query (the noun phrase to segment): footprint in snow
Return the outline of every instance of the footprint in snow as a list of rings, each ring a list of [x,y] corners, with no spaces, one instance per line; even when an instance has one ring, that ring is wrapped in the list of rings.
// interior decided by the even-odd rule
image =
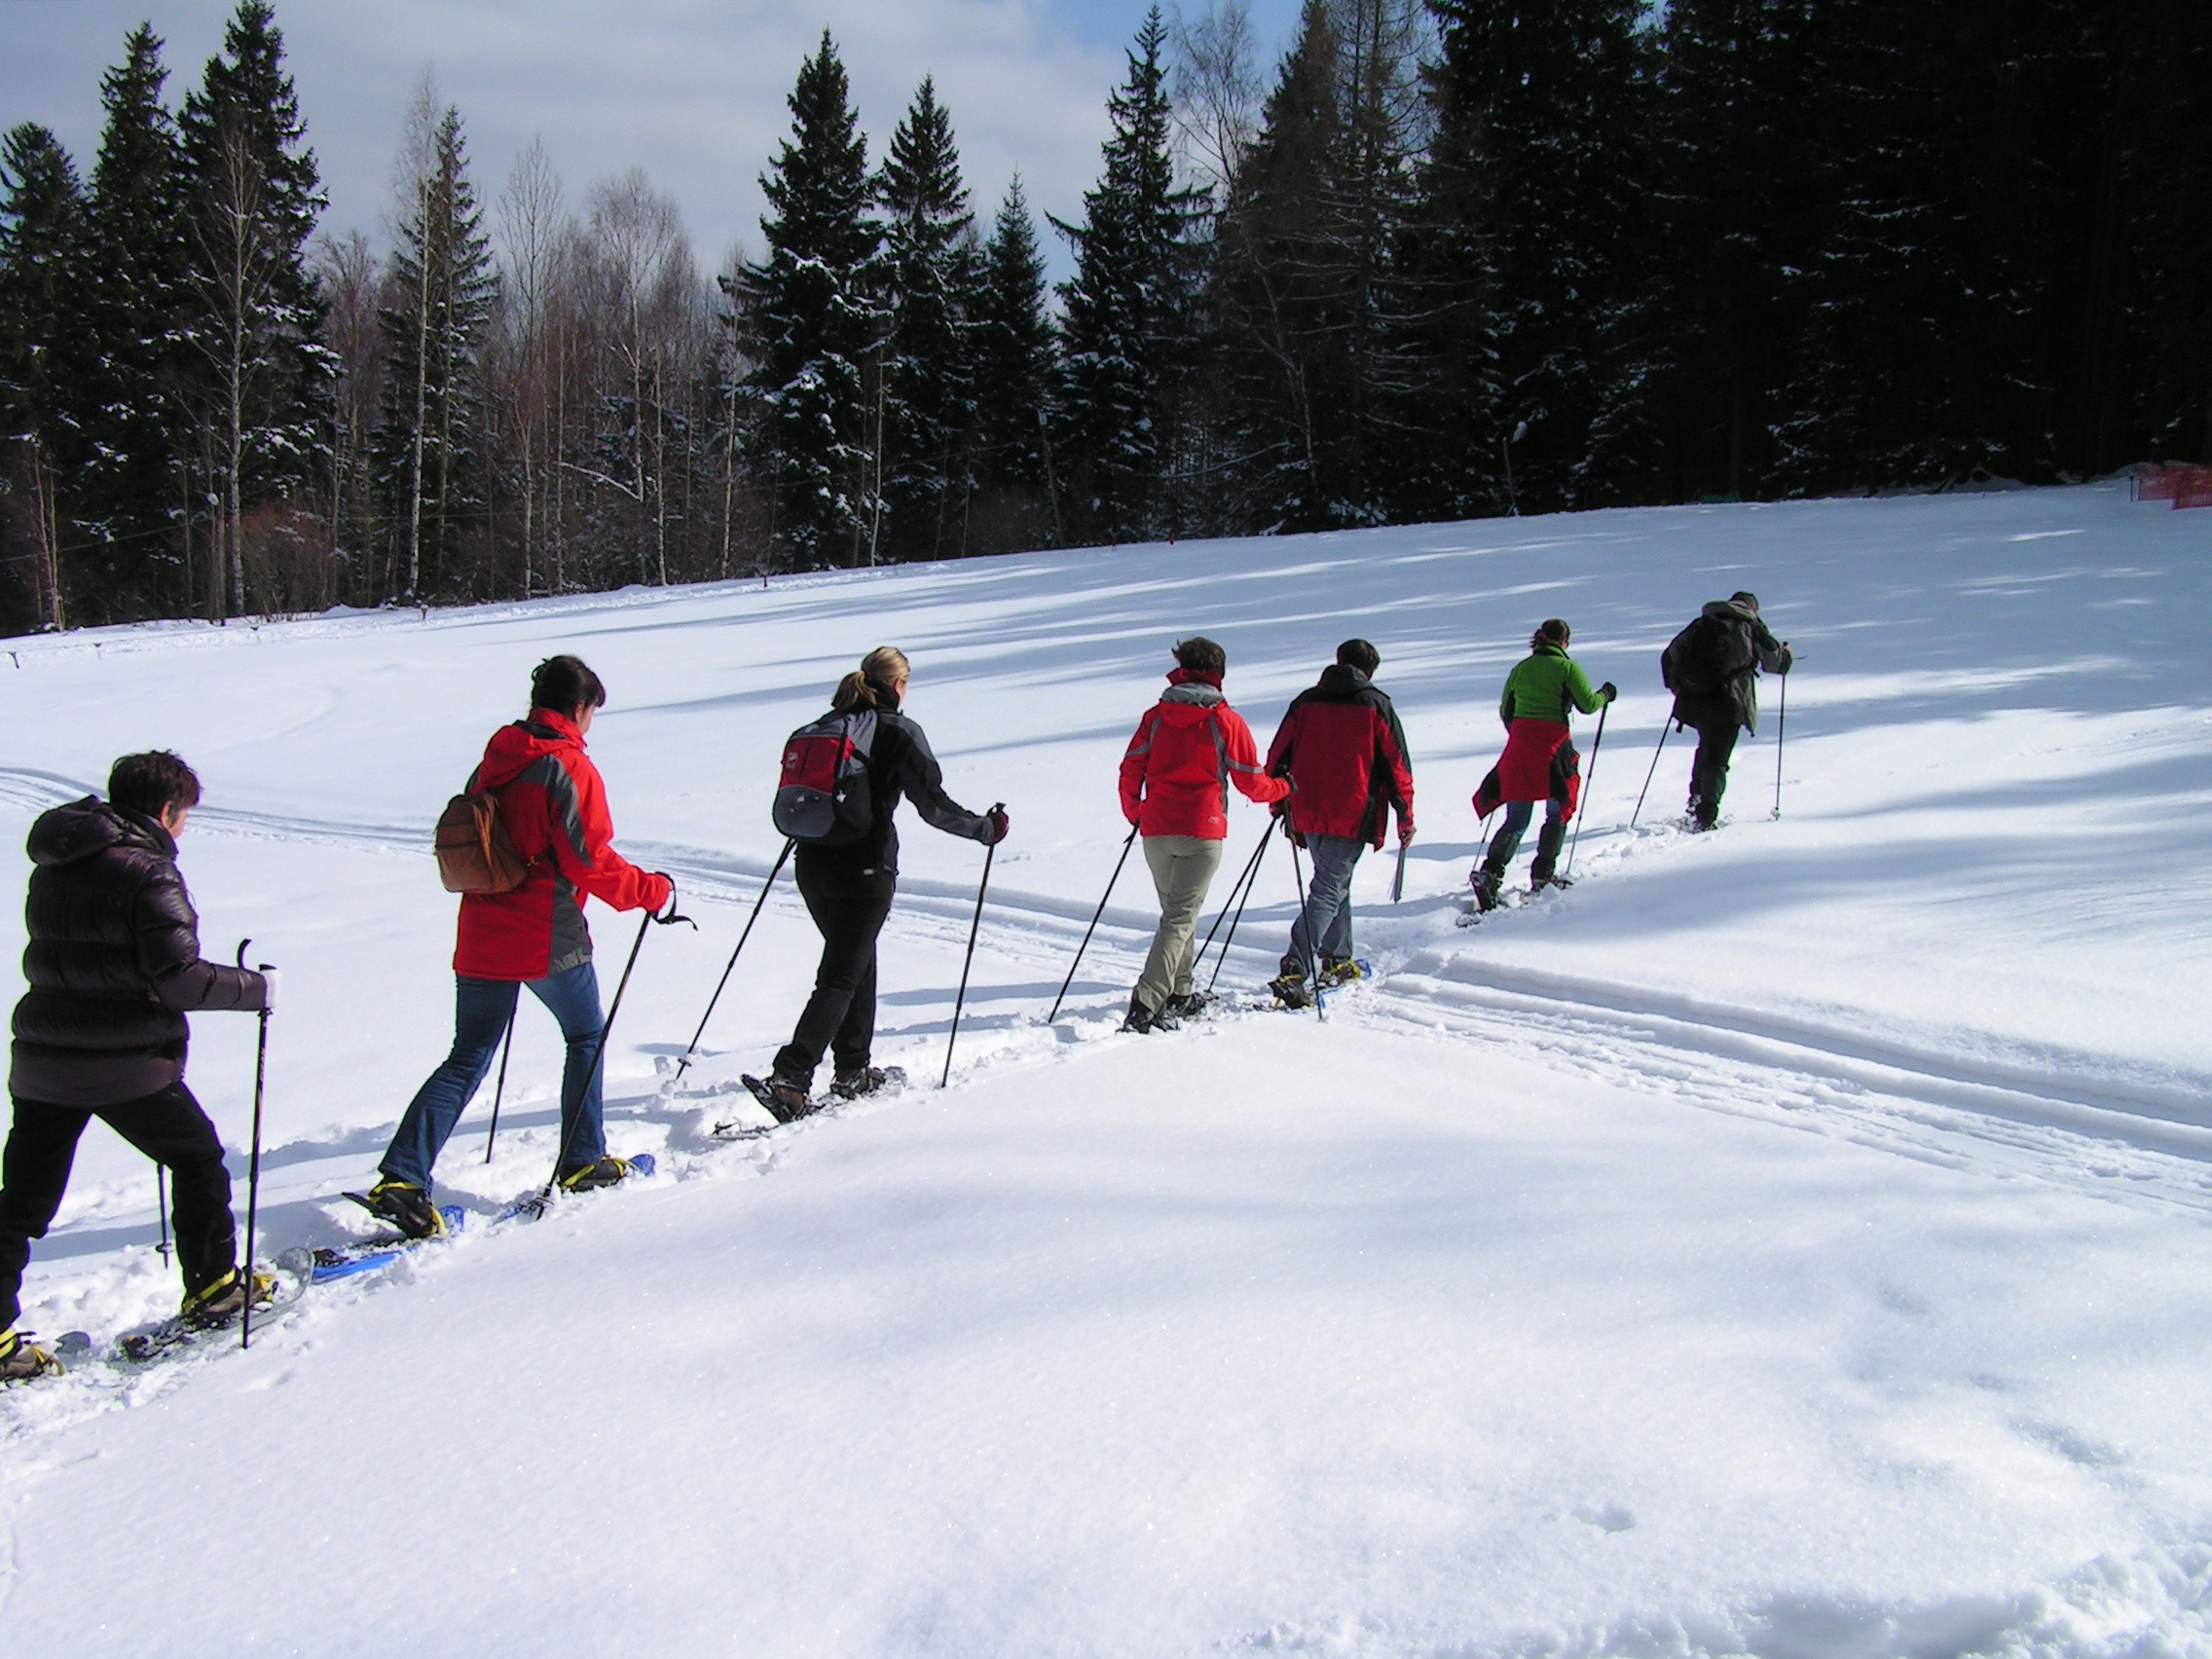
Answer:
[[[1607,1533],[1617,1533],[1632,1530],[1637,1524],[1632,1512],[1619,1504],[1608,1504],[1602,1507],[1588,1505],[1578,1506],[1573,1512],[1575,1518]]]

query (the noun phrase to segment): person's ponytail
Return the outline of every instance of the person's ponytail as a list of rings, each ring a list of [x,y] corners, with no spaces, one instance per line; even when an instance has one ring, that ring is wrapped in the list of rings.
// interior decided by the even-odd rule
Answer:
[[[1532,635],[1530,647],[1532,653],[1549,647],[1565,650],[1570,639],[1570,630],[1565,619],[1553,618],[1543,621]]]
[[[843,714],[864,707],[875,707],[875,698],[871,687],[864,675],[857,670],[845,675],[836,687],[832,697],[832,709]]]
[[[893,646],[878,646],[863,658],[859,669],[844,676],[832,696],[832,710],[842,713],[865,707],[895,711],[899,706],[898,682],[910,674],[910,666],[903,651]]]

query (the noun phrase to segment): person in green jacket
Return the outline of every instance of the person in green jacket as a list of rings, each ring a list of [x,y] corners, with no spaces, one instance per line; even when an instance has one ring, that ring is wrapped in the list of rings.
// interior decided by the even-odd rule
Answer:
[[[1482,863],[1469,877],[1481,909],[1494,908],[1504,873],[1529,825],[1535,800],[1548,802],[1531,875],[1532,892],[1557,882],[1556,863],[1579,796],[1579,756],[1572,744],[1568,720],[1572,711],[1594,714],[1618,695],[1610,681],[1593,691],[1584,670],[1566,653],[1571,631],[1563,619],[1544,620],[1530,639],[1530,654],[1508,674],[1498,711],[1509,735],[1505,752],[1478,790],[1474,802],[1478,816],[1486,819],[1502,804],[1506,815]]]

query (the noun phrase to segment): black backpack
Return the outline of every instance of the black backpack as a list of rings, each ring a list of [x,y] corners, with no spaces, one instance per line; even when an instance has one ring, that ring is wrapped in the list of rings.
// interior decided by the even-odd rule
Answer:
[[[1726,691],[1729,682],[1752,666],[1746,628],[1736,620],[1702,614],[1677,634],[1662,655],[1662,678],[1669,690],[1695,698],[1717,697]]]
[[[876,712],[870,709],[831,713],[791,734],[783,753],[781,778],[771,812],[776,830],[793,839],[827,846],[843,846],[862,841],[872,830],[872,798],[866,763],[877,726]]]

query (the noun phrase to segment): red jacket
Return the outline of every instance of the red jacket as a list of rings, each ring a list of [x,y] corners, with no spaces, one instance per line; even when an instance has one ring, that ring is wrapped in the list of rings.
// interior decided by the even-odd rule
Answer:
[[[1381,848],[1389,808],[1394,807],[1402,834],[1412,830],[1414,784],[1402,730],[1389,698],[1354,669],[1337,663],[1323,671],[1317,685],[1293,700],[1271,747],[1266,767],[1272,775],[1291,777],[1296,787],[1290,809],[1291,828],[1301,836],[1325,835],[1369,841]]]
[[[1264,774],[1250,728],[1228,703],[1213,679],[1201,680],[1179,668],[1168,675],[1172,687],[1141,719],[1121,764],[1120,793],[1124,816],[1146,836],[1179,835],[1226,839],[1228,793],[1231,784],[1253,802],[1271,803],[1291,793],[1290,782]]]
[[[670,900],[674,885],[666,876],[637,868],[614,851],[605,787],[572,719],[538,707],[526,719],[496,731],[469,788],[498,792],[502,822],[518,853],[531,865],[524,884],[504,894],[462,895],[454,966],[461,977],[524,981],[550,977],[588,961],[593,951],[581,905],[585,893],[619,910],[658,909]]]

